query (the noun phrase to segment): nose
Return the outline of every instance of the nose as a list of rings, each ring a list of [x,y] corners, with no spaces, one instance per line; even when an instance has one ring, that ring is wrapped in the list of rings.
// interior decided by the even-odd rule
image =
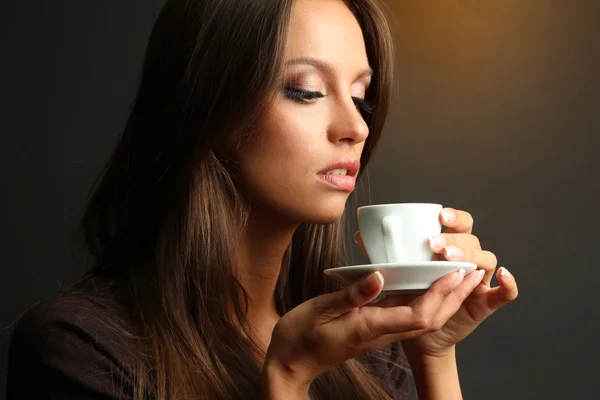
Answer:
[[[329,140],[334,143],[343,142],[347,142],[351,144],[357,144],[365,141],[369,133],[369,128],[367,124],[351,98],[347,100],[335,102],[335,106],[331,109],[331,118],[328,131]]]

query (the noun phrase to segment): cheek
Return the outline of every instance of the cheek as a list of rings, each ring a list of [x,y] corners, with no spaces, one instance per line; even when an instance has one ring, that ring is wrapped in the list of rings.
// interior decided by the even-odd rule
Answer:
[[[307,179],[314,171],[319,162],[319,143],[323,147],[315,130],[311,130],[306,126],[299,126],[288,121],[278,121],[278,124],[273,124],[262,130],[256,150],[257,160],[257,167],[268,173],[268,176],[261,176],[261,180],[266,179],[265,183],[280,188],[292,190],[303,180]]]
[[[326,127],[321,121],[321,116],[317,109],[305,108],[295,105],[291,107],[281,107],[272,117],[265,120],[257,136],[256,154],[260,154],[263,163],[271,165],[276,173],[283,172],[294,175],[313,170],[319,165],[319,159],[327,146]],[[284,171],[283,166],[288,166]]]
[[[297,184],[299,179],[305,179],[318,161],[318,141],[315,135],[316,130],[311,130],[306,126],[302,126],[294,120],[289,118],[271,118],[258,125],[252,140],[243,147],[238,154],[240,174],[245,183],[252,185],[256,190],[267,190],[271,192],[281,190],[292,190]]]
[[[239,153],[239,180],[244,189],[244,194],[249,197],[250,202],[266,208],[272,213],[297,222],[322,223],[330,223],[339,219],[343,213],[348,193],[329,189],[317,178],[317,172],[339,157],[340,151],[328,139],[326,110],[316,107],[304,107],[293,104],[275,110],[270,117],[262,120],[256,124],[256,131],[252,139]],[[362,151],[363,143],[359,143],[355,151]]]
[[[251,201],[270,207],[274,211],[304,221],[312,218],[315,209],[329,208],[333,201],[320,189],[316,176],[317,171],[326,165],[332,159],[331,145],[328,141],[325,128],[321,126],[318,116],[306,116],[301,112],[290,112],[279,117],[266,120],[257,125],[257,130],[252,141],[240,153],[240,181],[244,185],[246,195],[251,196]]]

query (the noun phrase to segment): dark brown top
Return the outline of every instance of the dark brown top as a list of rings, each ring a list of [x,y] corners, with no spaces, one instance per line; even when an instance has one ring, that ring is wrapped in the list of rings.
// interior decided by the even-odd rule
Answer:
[[[129,375],[123,361],[123,356],[119,348],[119,338],[96,318],[97,306],[93,306],[83,292],[68,292],[54,295],[30,308],[19,321],[11,339],[7,388],[7,400],[24,399],[79,399],[132,399]],[[394,400],[407,400],[415,397],[411,378],[408,372],[409,368],[399,343],[390,346],[391,357],[388,363],[366,356],[358,357],[392,394]],[[394,365],[393,361],[405,367],[401,368]]]

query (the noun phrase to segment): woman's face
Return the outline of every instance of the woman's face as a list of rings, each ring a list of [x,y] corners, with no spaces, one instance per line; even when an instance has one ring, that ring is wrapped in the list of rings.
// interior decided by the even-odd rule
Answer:
[[[368,107],[363,100],[372,75],[367,56],[363,36],[357,21],[341,0],[296,0],[292,12],[285,52],[284,82],[273,103],[257,123],[254,139],[243,147],[239,156],[239,175],[252,203],[295,222],[328,223],[338,220],[342,215],[347,198],[353,189],[364,144],[369,132],[361,112],[368,112]]]

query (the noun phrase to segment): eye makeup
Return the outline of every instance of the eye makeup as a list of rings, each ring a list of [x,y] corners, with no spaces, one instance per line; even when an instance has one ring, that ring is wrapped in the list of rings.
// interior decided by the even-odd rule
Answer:
[[[291,86],[285,86],[283,91],[286,98],[295,101],[299,103],[311,103],[315,101],[320,98],[324,97],[323,93],[319,91],[312,91],[306,90]]]
[[[363,116],[363,118],[372,114],[373,110],[373,106],[363,98],[356,97],[352,97],[352,99],[354,103],[359,111]]]
[[[285,97],[291,100],[299,103],[308,104],[312,103],[321,98],[326,97],[323,93],[319,91],[314,91],[306,90],[298,88],[291,86],[285,86],[283,90]],[[373,109],[372,105],[363,98],[353,96],[352,100],[360,113],[364,116],[372,114]]]

